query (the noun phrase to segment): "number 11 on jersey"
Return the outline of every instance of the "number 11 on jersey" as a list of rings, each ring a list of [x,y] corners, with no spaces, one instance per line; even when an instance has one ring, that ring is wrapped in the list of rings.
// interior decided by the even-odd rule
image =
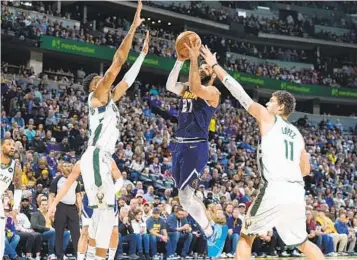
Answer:
[[[285,139],[284,141],[285,145],[285,155],[286,159],[293,161],[294,159],[294,143],[291,141],[289,141]]]

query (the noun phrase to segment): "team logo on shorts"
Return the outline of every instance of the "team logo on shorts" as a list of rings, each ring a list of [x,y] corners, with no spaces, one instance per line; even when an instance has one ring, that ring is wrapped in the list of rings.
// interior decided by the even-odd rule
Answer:
[[[10,168],[7,170],[11,173],[14,171],[12,170],[14,169]]]
[[[98,192],[97,197],[100,205],[101,204],[103,203],[104,193],[99,193]]]
[[[246,229],[250,228],[248,227],[252,225],[252,221],[249,219],[245,219],[244,223],[245,221],[244,226],[245,224],[245,229]]]

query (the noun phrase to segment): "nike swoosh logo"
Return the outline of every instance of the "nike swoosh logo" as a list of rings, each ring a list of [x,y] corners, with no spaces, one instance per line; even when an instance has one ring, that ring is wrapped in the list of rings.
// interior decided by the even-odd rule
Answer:
[[[198,146],[189,146],[190,149],[196,148]]]

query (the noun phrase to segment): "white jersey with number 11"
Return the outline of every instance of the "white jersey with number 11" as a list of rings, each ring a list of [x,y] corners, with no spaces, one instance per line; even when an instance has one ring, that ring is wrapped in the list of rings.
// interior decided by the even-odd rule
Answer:
[[[272,129],[266,134],[262,138],[258,153],[258,163],[263,180],[274,183],[275,182],[283,182],[304,184],[300,166],[301,153],[304,148],[304,140],[298,129],[293,125],[279,116],[276,116],[276,121]]]

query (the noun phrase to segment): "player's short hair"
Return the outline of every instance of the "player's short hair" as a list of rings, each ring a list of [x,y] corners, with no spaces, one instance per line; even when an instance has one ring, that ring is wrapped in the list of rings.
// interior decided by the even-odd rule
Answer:
[[[90,84],[92,81],[94,77],[99,76],[97,73],[90,73],[92,74],[88,74],[83,80],[83,86],[85,91],[88,92],[90,91]]]
[[[273,93],[272,96],[276,97],[279,105],[284,105],[284,108],[283,115],[288,116],[293,112],[295,111],[296,104],[296,100],[294,96],[290,93],[286,91],[277,91]]]
[[[14,140],[11,138],[2,138],[1,141],[0,145],[2,145],[0,146],[4,145],[6,140]]]

